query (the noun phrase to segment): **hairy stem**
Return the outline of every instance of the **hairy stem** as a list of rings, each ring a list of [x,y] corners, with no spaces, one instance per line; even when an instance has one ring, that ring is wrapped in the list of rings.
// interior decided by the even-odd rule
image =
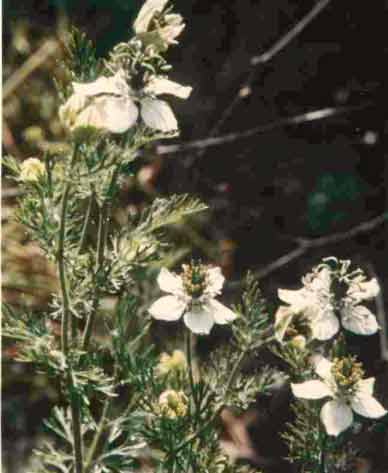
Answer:
[[[93,205],[94,199],[95,197],[94,192],[93,190],[89,198],[83,226],[81,235],[79,251],[82,252],[84,251],[86,246],[87,232],[90,223]]]
[[[72,421],[73,439],[74,440],[73,447],[75,463],[75,469],[76,473],[83,473],[82,446],[80,415],[79,400],[74,390],[74,384],[71,369],[68,358],[69,346],[69,319],[71,318],[70,301],[66,276],[66,270],[64,250],[66,234],[66,223],[68,202],[71,185],[69,180],[64,189],[61,205],[61,215],[58,246],[57,259],[62,297],[62,317],[61,336],[62,350],[67,361],[67,372],[66,381],[67,389],[70,395],[70,401]],[[70,168],[72,167],[77,157],[78,151],[78,145],[75,146]]]
[[[118,177],[119,171],[119,166],[116,166],[112,176],[108,191],[108,196],[104,202],[100,214],[98,233],[97,250],[97,256],[94,283],[94,292],[92,309],[88,317],[83,334],[83,349],[87,350],[89,345],[95,318],[98,310],[100,299],[100,291],[98,278],[100,277],[104,264],[104,256],[107,237],[108,232],[107,227],[109,222],[111,206],[109,201]]]
[[[185,333],[186,343],[186,353],[188,368],[190,387],[193,399],[196,412],[198,411],[198,404],[197,395],[195,387],[193,372],[192,359],[192,336],[191,332],[188,328]]]
[[[189,437],[184,441],[174,450],[173,454],[176,455],[180,451],[199,437],[218,417],[221,412],[225,406],[224,401],[213,414],[209,420],[203,424],[201,428],[196,432]],[[234,365],[227,382],[225,389],[225,396],[232,386],[236,375],[240,367],[242,362],[249,350],[244,350],[239,356]]]

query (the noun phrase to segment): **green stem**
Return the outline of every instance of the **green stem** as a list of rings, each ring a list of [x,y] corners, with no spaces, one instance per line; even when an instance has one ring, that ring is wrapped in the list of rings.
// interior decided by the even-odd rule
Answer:
[[[99,286],[100,282],[98,280],[103,265],[104,257],[104,240],[105,242],[104,233],[105,235],[104,227],[106,223],[104,218],[105,212],[103,207],[100,212],[99,221],[97,243],[97,254],[95,274],[94,283],[94,287],[93,302],[91,311],[87,319],[83,335],[83,349],[87,350],[90,340],[94,323],[95,317],[99,306],[99,302],[100,295]]]
[[[267,339],[259,342],[253,346],[241,352],[238,358],[235,363],[228,379],[226,383],[225,392],[225,399],[227,396],[228,392],[231,388],[234,382],[239,369],[246,355],[250,352],[257,350],[265,344],[272,340],[275,337],[271,336]],[[172,453],[175,455],[189,444],[198,438],[218,417],[222,410],[226,407],[226,403],[224,401],[213,414],[209,420],[203,424],[201,428],[197,432],[193,434],[180,444]]]
[[[88,473],[92,464],[93,459],[101,444],[101,438],[106,426],[108,415],[112,402],[111,397],[105,401],[100,421],[98,427],[88,451],[85,466],[85,472]]]
[[[94,192],[93,190],[89,198],[88,205],[85,216],[85,218],[82,230],[79,250],[81,254],[85,249],[86,245],[87,233],[88,228],[90,223],[93,205],[94,200],[95,196],[94,197]]]
[[[70,305],[66,275],[64,250],[66,233],[66,221],[68,201],[71,185],[71,181],[68,181],[65,186],[61,202],[61,209],[60,224],[58,244],[57,258],[60,283],[62,295],[62,300],[63,310],[61,328],[61,338],[62,350],[65,356],[67,356],[69,345],[69,339],[68,335],[69,327],[69,320],[71,316]],[[70,168],[74,164],[78,150],[77,145],[74,150]]]
[[[68,181],[64,190],[61,203],[61,215],[58,246],[57,259],[62,297],[62,317],[61,336],[62,350],[67,361],[67,374],[66,379],[67,389],[70,395],[70,402],[72,421],[73,438],[74,442],[73,447],[75,463],[75,469],[76,473],[83,473],[82,446],[80,415],[79,400],[74,390],[74,386],[71,369],[68,358],[69,346],[69,320],[71,316],[69,295],[67,283],[64,250],[66,234],[66,223],[68,200],[72,181]],[[74,151],[70,167],[71,169],[77,157],[78,151],[78,145],[75,145]]]
[[[194,403],[196,413],[197,411],[198,413],[198,404],[193,373],[192,358],[192,336],[191,332],[188,328],[185,335],[186,341],[186,353],[188,368],[190,387]]]
[[[224,401],[213,414],[209,420],[203,424],[201,428],[197,432],[193,434],[180,444],[178,446],[173,453],[175,455],[180,451],[199,437],[217,418],[226,405]],[[230,389],[235,379],[235,377],[239,369],[242,362],[249,350],[245,350],[241,352],[231,372],[226,385],[225,390],[225,397]]]
[[[100,299],[100,291],[98,278],[104,265],[104,256],[107,237],[108,233],[107,229],[109,221],[111,207],[108,199],[110,199],[119,174],[119,166],[116,166],[112,176],[108,191],[108,196],[104,202],[100,214],[98,234],[96,268],[95,273],[93,303],[92,308],[86,323],[83,335],[83,349],[87,350],[89,345],[95,318],[98,310]]]
[[[326,456],[325,458],[326,453],[326,449],[327,437],[325,433],[323,433],[323,438],[321,446],[320,468],[321,472],[322,473],[326,473]]]

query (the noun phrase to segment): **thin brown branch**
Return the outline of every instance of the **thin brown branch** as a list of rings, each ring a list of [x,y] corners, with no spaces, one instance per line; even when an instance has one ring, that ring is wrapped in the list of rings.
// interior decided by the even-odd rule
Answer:
[[[330,117],[336,116],[364,109],[371,105],[368,103],[362,105],[350,107],[328,107],[303,113],[298,115],[284,118],[271,122],[240,132],[235,132],[219,136],[196,140],[185,143],[169,145],[160,145],[156,147],[156,152],[160,155],[176,153],[192,149],[204,149],[208,147],[224,145],[242,139],[250,138],[255,135],[270,131],[274,129],[290,125],[297,125],[314,121],[326,119]]]
[[[5,83],[3,89],[3,100],[5,101],[26,79],[33,71],[39,67],[51,56],[59,50],[59,44],[57,40],[52,39],[48,39],[41,47],[26,60],[24,64],[11,75]]]
[[[388,212],[387,212],[357,225],[346,231],[334,233],[333,234],[312,239],[302,238],[297,238],[293,239],[298,243],[297,247],[264,266],[255,271],[254,275],[259,279],[266,277],[279,269],[286,266],[293,261],[313,249],[327,246],[333,244],[342,242],[364,233],[368,233],[384,223],[388,221]],[[242,284],[239,280],[234,282],[230,282],[226,285],[230,290],[238,287]]]
[[[260,55],[252,57],[250,63],[251,68],[246,78],[240,85],[236,94],[233,98],[216,123],[211,129],[208,136],[210,138],[214,136],[218,133],[225,121],[229,118],[236,107],[243,99],[245,95],[240,92],[244,90],[249,90],[256,76],[258,65],[263,65],[268,62],[288,45],[292,41],[327,7],[331,0],[319,0],[313,8],[284,35],[273,44],[270,48]]]

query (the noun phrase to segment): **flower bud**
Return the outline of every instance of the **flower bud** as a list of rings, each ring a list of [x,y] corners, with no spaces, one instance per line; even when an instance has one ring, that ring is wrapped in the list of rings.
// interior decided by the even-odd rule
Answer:
[[[45,171],[45,166],[43,162],[36,158],[27,158],[21,165],[20,180],[27,182],[35,182],[39,180],[40,176],[44,175],[46,170]]]
[[[186,368],[187,364],[186,358],[184,353],[180,350],[174,350],[172,355],[165,353],[160,354],[160,361],[157,366],[156,370],[159,375],[165,375],[171,372],[177,372],[182,371]]]
[[[182,391],[166,390],[160,395],[159,400],[159,410],[162,416],[168,417],[172,419],[178,417],[184,416],[187,412],[187,398]]]

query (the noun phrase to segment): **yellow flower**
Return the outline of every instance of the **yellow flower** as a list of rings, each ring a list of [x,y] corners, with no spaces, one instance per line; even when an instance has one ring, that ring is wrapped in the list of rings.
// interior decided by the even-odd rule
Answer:
[[[186,368],[187,364],[185,354],[180,350],[174,350],[171,356],[167,353],[162,353],[160,356],[160,360],[157,366],[156,370],[159,375],[165,375],[173,371],[177,372]]]
[[[45,173],[45,165],[39,159],[35,158],[27,158],[21,165],[20,180],[27,182],[34,182],[38,181],[39,177]]]
[[[159,411],[161,415],[166,417],[173,418],[184,416],[187,412],[187,405],[188,401],[186,396],[182,391],[166,390],[160,395],[159,400]]]

